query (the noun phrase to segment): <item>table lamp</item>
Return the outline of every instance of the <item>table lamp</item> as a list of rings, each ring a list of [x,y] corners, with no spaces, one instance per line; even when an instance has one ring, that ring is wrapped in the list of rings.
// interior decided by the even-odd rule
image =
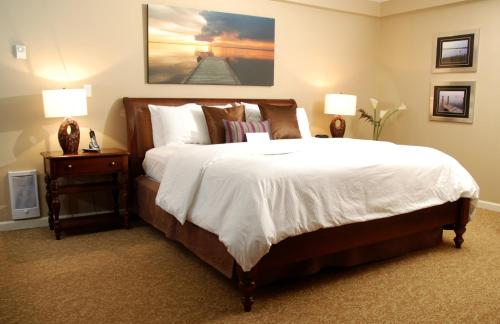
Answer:
[[[331,122],[330,126],[330,130],[332,137],[343,137],[345,132],[345,121],[342,117],[342,115],[347,115],[354,116],[356,113],[356,102],[357,98],[355,95],[341,94],[326,94],[325,99],[324,114],[331,114],[335,115]]]
[[[76,116],[83,116],[87,115],[86,89],[81,89],[68,89],[44,90],[42,94],[43,95],[44,113],[46,118],[59,117],[66,117],[59,127],[58,136],[59,143],[65,155],[78,154],[78,149],[80,138],[80,134],[79,127],[76,121],[70,118]]]

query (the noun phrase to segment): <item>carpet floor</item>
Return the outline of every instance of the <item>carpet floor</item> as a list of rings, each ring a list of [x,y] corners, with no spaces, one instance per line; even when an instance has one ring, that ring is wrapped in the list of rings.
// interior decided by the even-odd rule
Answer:
[[[57,242],[49,229],[43,228],[0,233],[0,323],[244,323],[427,323],[500,323],[500,214],[479,209],[464,235],[465,242],[461,250],[453,248],[453,232],[445,231],[443,244],[430,249],[411,253],[401,257],[342,270],[328,270],[309,277],[284,281],[262,288],[257,292],[253,312],[243,314],[239,300],[239,293],[234,283],[224,277],[198,259],[179,244],[166,240],[161,233],[148,226],[137,226],[129,230],[116,230],[68,236]]]

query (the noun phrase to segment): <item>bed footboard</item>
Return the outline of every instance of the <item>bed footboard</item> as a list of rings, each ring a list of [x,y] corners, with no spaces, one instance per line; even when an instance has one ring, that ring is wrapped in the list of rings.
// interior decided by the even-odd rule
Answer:
[[[326,229],[289,238],[272,247],[270,252],[260,260],[258,264],[250,271],[244,272],[237,264],[235,271],[238,282],[238,287],[242,295],[241,300],[245,312],[251,311],[256,287],[283,278],[315,273],[326,267],[346,267],[368,262],[386,259],[413,251],[432,247],[441,243],[443,229],[454,230],[456,236],[454,240],[456,248],[460,248],[464,241],[463,236],[469,219],[470,199],[461,198],[457,201],[425,209],[402,215],[361,223],[357,223]]]

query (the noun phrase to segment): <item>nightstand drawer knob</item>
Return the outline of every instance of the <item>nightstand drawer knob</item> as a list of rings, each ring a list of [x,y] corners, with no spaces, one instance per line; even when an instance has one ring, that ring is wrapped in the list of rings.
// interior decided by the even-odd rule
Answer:
[[[114,166],[117,164],[115,163],[117,162],[113,161],[109,163],[110,166]]]
[[[72,167],[72,164],[68,164],[67,167],[69,169],[73,168]]]

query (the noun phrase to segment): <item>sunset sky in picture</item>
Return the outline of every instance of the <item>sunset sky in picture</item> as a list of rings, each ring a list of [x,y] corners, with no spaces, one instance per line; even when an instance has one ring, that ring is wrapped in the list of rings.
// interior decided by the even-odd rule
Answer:
[[[274,20],[269,18],[224,13],[158,5],[149,5],[155,9],[150,11],[148,32],[150,43],[164,43],[195,46],[199,48],[205,47],[207,52],[217,47],[270,51],[274,51]],[[274,56],[261,51],[259,59],[273,59]],[[252,55],[257,54],[252,51]]]

